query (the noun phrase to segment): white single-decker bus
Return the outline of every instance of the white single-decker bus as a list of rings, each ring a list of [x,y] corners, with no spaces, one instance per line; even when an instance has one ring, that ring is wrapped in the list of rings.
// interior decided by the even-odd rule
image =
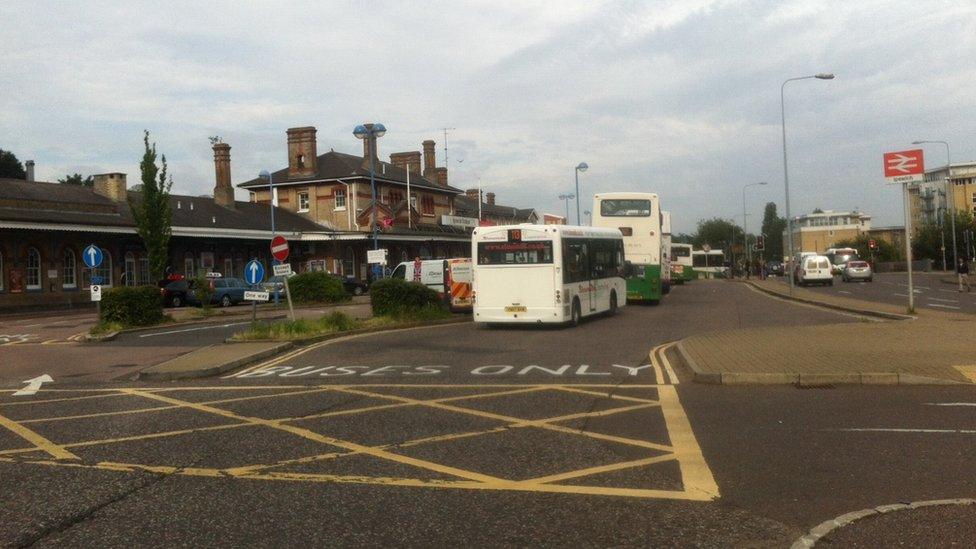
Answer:
[[[474,262],[473,286],[475,295],[473,315],[474,322],[493,323],[571,323],[576,326],[583,317],[605,312],[612,314],[626,302],[626,282],[622,275],[625,269],[622,236],[620,230],[560,225],[525,225],[477,227],[472,233],[472,254]]]

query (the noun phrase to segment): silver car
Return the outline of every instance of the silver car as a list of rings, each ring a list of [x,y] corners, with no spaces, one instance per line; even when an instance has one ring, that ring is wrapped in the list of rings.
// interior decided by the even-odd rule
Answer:
[[[855,280],[871,282],[873,279],[873,273],[870,264],[865,261],[854,260],[848,262],[842,273],[842,278],[844,282],[850,282]]]

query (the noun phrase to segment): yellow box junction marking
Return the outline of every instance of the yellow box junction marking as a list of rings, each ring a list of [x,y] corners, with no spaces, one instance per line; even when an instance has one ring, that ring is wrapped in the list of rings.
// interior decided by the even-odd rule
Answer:
[[[613,394],[616,385],[600,384],[547,385],[504,384],[481,385],[449,384],[419,385],[407,384],[360,385],[133,388],[104,390],[106,395],[125,395],[161,402],[165,406],[71,416],[29,419],[21,422],[55,421],[80,418],[98,418],[106,415],[141,414],[162,410],[189,409],[236,421],[236,423],[57,445],[20,424],[0,416],[0,424],[29,441],[34,447],[0,451],[0,461],[56,466],[82,467],[124,472],[145,471],[162,474],[278,481],[344,483],[451,489],[499,490],[706,501],[719,497],[719,490],[702,454],[674,387],[669,385],[625,385],[631,389],[656,389],[658,399]],[[598,439],[655,451],[655,456],[561,472],[519,481],[497,477],[396,453],[394,449],[464,439],[528,427],[544,429],[563,434]],[[253,426],[271,428],[332,447],[329,452],[266,464],[258,464],[222,469],[200,467],[191,468],[111,462],[83,463],[66,448],[126,443],[204,432]],[[368,413],[400,407],[421,407],[494,420],[506,424],[487,429],[432,436],[386,445],[370,446],[340,439],[293,425],[288,422],[330,416]],[[545,390],[607,398],[627,403],[615,408],[532,420],[463,407],[457,404],[467,400],[517,395],[530,396]],[[247,416],[219,408],[215,404],[265,398],[278,398],[328,391],[384,400],[390,403],[292,418],[266,419]],[[355,455],[365,455],[450,476],[458,480],[382,477],[273,471],[283,466],[337,459]],[[571,428],[557,423],[576,419],[600,417],[660,407],[670,444],[666,444]],[[564,484],[555,483],[608,472],[637,468],[670,461],[677,462],[683,490]],[[190,402],[161,394],[170,391],[246,391],[257,389],[282,389],[282,392],[199,402]],[[382,388],[414,388],[430,390],[473,387],[487,392],[430,399],[418,399],[376,391]],[[16,454],[29,453],[43,450],[56,459],[17,458]]]

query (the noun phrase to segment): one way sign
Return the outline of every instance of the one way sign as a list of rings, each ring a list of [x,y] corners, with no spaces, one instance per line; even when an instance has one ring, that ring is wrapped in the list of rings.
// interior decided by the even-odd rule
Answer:
[[[884,174],[888,183],[894,184],[898,184],[922,182],[924,179],[924,168],[923,149],[884,153]]]

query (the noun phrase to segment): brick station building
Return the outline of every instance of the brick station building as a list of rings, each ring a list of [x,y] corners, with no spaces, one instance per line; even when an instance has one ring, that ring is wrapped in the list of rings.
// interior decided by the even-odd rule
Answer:
[[[372,248],[372,213],[369,162],[374,157],[378,196],[376,208],[380,229],[379,246],[389,250],[389,267],[418,256],[426,259],[470,256],[470,230],[477,225],[477,200],[448,185],[446,168],[436,166],[433,140],[423,141],[421,151],[393,153],[387,163],[376,158],[376,141],[364,141],[363,157],[331,150],[318,156],[314,127],[300,127],[287,130],[288,166],[273,173],[275,233],[288,237],[291,247],[289,260],[296,271],[321,270],[362,279],[367,277],[366,251]],[[156,284],[149,276],[146,255],[133,218],[130,203],[138,203],[142,194],[128,189],[126,173],[96,174],[93,188],[35,181],[28,169],[28,180],[0,179],[0,311],[90,305],[89,288],[92,274],[102,279],[102,286]],[[236,201],[232,184],[230,144],[217,143],[213,146],[215,175],[214,196],[171,195],[170,202],[173,216],[169,266],[173,272],[194,275],[215,271],[227,276],[242,276],[245,263],[254,257],[270,265],[271,195],[267,179],[251,179],[237,186],[250,192],[250,202]],[[481,209],[486,223],[533,222],[539,218],[533,210],[495,205],[493,193]],[[92,273],[84,266],[80,252],[91,243],[103,249],[104,263]],[[407,181],[411,192],[408,206]]]

